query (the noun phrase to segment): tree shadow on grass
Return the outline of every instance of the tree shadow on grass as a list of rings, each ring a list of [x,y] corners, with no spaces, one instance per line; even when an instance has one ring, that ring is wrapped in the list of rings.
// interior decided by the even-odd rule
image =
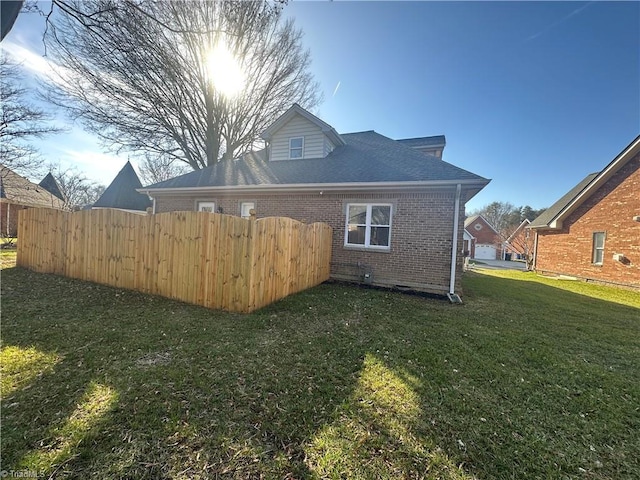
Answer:
[[[634,442],[622,426],[638,393],[629,385],[631,340],[613,327],[629,328],[628,309],[603,305],[613,316],[605,343],[624,337],[621,350],[603,357],[603,346],[581,319],[587,310],[596,315],[602,308],[576,306],[580,299],[565,297],[553,319],[540,318],[541,302],[552,294],[550,287],[530,285],[524,290],[535,297],[537,308],[518,308],[512,297],[522,294],[507,280],[489,278],[492,288],[470,282],[468,302],[462,306],[394,293],[328,284],[288,298],[251,315],[228,314],[83,282],[14,269],[3,272],[3,344],[58,356],[60,360],[42,375],[33,377],[2,402],[16,406],[3,409],[3,460],[5,465],[34,466],[33,455],[41,459],[56,458],[45,470],[59,477],[144,478],[211,478],[217,475],[236,478],[319,478],[328,477],[363,478],[448,478],[574,475],[578,468],[610,475],[638,467],[628,459]],[[108,388],[114,398],[91,425],[76,435],[61,435],[97,387]],[[64,459],[51,454],[66,440],[70,447]],[[618,449],[608,454],[605,444]]]
[[[421,438],[395,409],[382,416],[388,406],[366,382],[376,378],[369,370],[383,371],[383,367],[368,353],[378,334],[364,335],[370,322],[368,293],[385,299],[392,294],[339,287],[320,287],[247,316],[205,310],[164,299],[14,268],[5,273],[2,286],[4,307],[3,342],[13,348],[31,349],[58,361],[25,381],[3,401],[14,406],[3,410],[3,460],[6,467],[39,470],[57,477],[206,478],[217,475],[233,477],[299,478],[320,477],[330,474],[366,478],[377,476],[418,476],[429,468],[435,472],[458,471],[441,449],[429,457],[432,444]],[[347,435],[359,442],[364,431],[368,437],[359,451],[343,451],[353,445],[351,439],[326,449],[322,442],[336,442],[333,428],[343,428],[346,414],[355,430]],[[91,408],[95,397],[107,399]],[[333,467],[331,458],[342,459]],[[411,446],[403,446],[411,435]]]
[[[409,341],[416,346],[389,355],[385,364],[401,378],[406,374],[421,381],[414,387],[421,399],[423,422],[432,423],[438,445],[450,452],[459,447],[457,458],[478,477],[507,478],[571,477],[585,474],[595,478],[634,478],[640,474],[640,462],[634,453],[640,445],[636,435],[640,422],[636,407],[640,392],[640,373],[635,366],[640,350],[640,310],[532,281],[522,281],[479,275],[465,280],[465,303],[444,323],[429,321],[428,331],[413,322],[406,323],[402,332],[398,331],[395,339]],[[427,358],[434,360],[427,369]],[[422,358],[421,365],[414,358]]]

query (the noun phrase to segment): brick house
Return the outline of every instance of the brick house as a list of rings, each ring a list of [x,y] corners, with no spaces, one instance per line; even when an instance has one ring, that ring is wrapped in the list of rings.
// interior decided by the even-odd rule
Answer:
[[[475,252],[475,236],[474,238],[466,228],[463,231],[463,253],[465,257],[471,257],[472,253]]]
[[[1,236],[13,237],[17,236],[18,216],[19,211],[27,208],[42,207],[64,209],[64,201],[58,185],[51,173],[47,175],[40,184],[36,184],[21,176],[4,166],[0,164],[0,232]]]
[[[507,239],[504,244],[505,259],[509,258],[512,260],[525,260],[529,264],[533,259],[534,235],[532,231],[528,228],[531,222],[525,218],[521,223]]]
[[[493,226],[481,215],[475,215],[466,219],[464,223],[465,230],[474,238],[470,245],[469,254],[470,258],[481,260],[484,259],[493,260],[502,258],[502,242],[499,234]]]
[[[600,172],[589,175],[547,210],[532,222],[529,228],[535,232],[534,267],[537,272],[568,275],[579,278],[640,288],[640,135]]]
[[[462,246],[464,205],[490,181],[441,160],[444,136],[394,140],[372,131],[338,134],[334,128],[302,108],[294,104],[261,135],[267,147],[232,160],[225,160],[203,169],[137,190],[153,198],[154,213],[181,210],[201,210],[248,217],[252,209],[258,217],[285,216],[304,222],[325,222],[333,228],[331,274],[333,278],[445,294],[459,291],[459,274],[462,270]]]

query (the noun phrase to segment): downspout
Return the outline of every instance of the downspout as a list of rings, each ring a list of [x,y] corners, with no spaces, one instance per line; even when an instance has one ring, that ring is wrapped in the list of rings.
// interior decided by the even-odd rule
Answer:
[[[450,283],[448,297],[452,303],[462,303],[460,298],[455,292],[456,268],[457,266],[458,240],[460,206],[461,188],[461,184],[457,184],[456,189],[454,208],[454,219],[452,243],[451,260]]]
[[[536,228],[535,233],[534,246],[533,257],[533,261],[532,265],[533,271],[537,271],[537,260],[538,240],[538,231]]]

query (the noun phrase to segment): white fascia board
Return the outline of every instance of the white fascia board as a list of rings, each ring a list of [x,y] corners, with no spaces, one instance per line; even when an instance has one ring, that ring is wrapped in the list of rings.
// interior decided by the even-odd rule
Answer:
[[[556,219],[555,219],[548,224],[548,228],[551,229],[562,229],[563,225],[563,221],[556,217]]]
[[[345,145],[346,143],[344,140],[337,132],[334,128],[329,126],[329,128],[327,129],[322,128],[322,132],[334,143],[334,146]]]
[[[152,189],[144,188],[136,189],[137,192],[153,196],[175,194],[188,195],[209,192],[244,193],[248,192],[259,193],[303,193],[312,191],[333,192],[385,191],[412,190],[428,188],[454,187],[459,184],[465,186],[483,188],[489,180],[441,180],[436,181],[394,182],[362,182],[331,184],[322,183],[310,184],[280,184],[237,186],[216,186],[172,188]]]

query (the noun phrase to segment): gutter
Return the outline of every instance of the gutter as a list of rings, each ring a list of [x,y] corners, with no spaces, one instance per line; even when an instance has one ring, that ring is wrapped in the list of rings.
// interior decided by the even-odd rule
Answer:
[[[456,184],[456,190],[454,208],[454,219],[452,243],[451,262],[450,281],[448,297],[452,303],[462,303],[460,296],[455,293],[456,267],[457,265],[458,239],[460,208],[461,187],[461,183]]]
[[[232,186],[175,187],[159,188],[140,188],[135,191],[152,196],[170,194],[181,194],[186,195],[211,192],[228,192],[233,193],[242,192],[267,193],[272,192],[293,193],[319,190],[324,192],[361,191],[370,190],[383,191],[396,190],[404,188],[443,187],[466,185],[475,186],[482,188],[490,182],[486,179],[471,179],[467,180],[442,180],[398,182],[365,182],[331,183],[283,184],[279,184]]]

